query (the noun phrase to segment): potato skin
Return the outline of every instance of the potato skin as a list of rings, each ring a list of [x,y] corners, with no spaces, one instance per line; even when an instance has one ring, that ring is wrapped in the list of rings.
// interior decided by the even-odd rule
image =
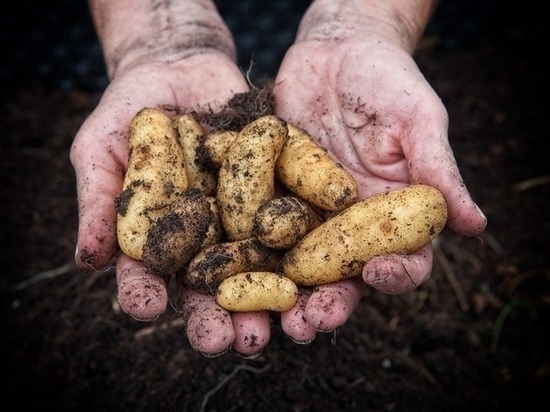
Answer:
[[[287,188],[311,204],[327,211],[338,212],[348,207],[357,200],[358,188],[353,176],[331,157],[327,151],[316,143],[306,131],[288,123],[288,138],[276,163],[276,175]]]
[[[447,220],[447,207],[443,194],[433,187],[419,184],[378,194],[357,203],[340,213],[309,233],[293,248],[287,252],[281,261],[280,271],[298,285],[311,286],[330,283],[361,274],[365,264],[373,257],[386,254],[410,254],[425,246],[443,230]]]
[[[171,205],[169,212],[157,219],[150,228],[143,250],[143,262],[148,269],[158,274],[171,275],[183,268],[196,253],[203,242],[210,227],[210,222],[218,217],[213,215],[210,202],[199,189],[189,188]]]
[[[219,285],[225,278],[242,272],[259,271],[273,271],[277,266],[282,256],[282,252],[267,247],[263,245],[255,238],[250,238],[236,241],[221,242],[203,249],[196,254],[189,263],[187,269],[183,275],[187,284],[189,284],[196,289],[208,294],[215,294]]]
[[[199,163],[203,169],[208,170],[218,171],[221,167],[226,156],[234,140],[238,136],[238,132],[234,131],[215,131],[217,132],[212,132],[206,135],[199,141],[199,145],[197,149],[198,155]]]
[[[223,234],[223,230],[219,216],[219,209],[216,198],[212,196],[207,196],[206,198],[209,203],[211,214],[211,220],[209,221],[209,225],[204,238],[201,244],[200,249],[205,248],[218,243],[221,241]]]
[[[238,312],[250,312],[266,310],[281,312],[289,310],[296,304],[298,297],[298,288],[296,284],[289,279],[274,272],[247,272],[237,274],[227,278],[219,285],[216,295],[216,302],[223,308],[229,311]]]
[[[273,115],[268,115],[259,118],[245,126],[234,140],[219,172],[217,194],[218,203],[220,208],[222,224],[230,240],[242,240],[252,236],[252,231],[254,215],[262,203],[273,197],[275,182],[275,163],[283,146],[288,134],[286,122]]]
[[[198,121],[192,116],[188,114],[181,114],[173,120],[178,133],[178,140],[183,150],[185,169],[188,182],[188,187],[200,189],[205,195],[214,195],[217,184],[217,178],[215,173],[202,167],[199,158],[198,152],[201,142],[204,138],[204,133],[202,128]]]
[[[289,249],[301,240],[305,234],[322,223],[323,219],[308,203],[294,196],[282,196],[270,200],[261,205],[257,211],[254,218],[253,235],[263,244],[268,247],[276,249]]]
[[[117,237],[120,248],[127,255],[137,260],[142,260],[142,252],[150,226],[157,218],[166,213],[171,203],[180,196],[187,187],[187,180],[183,160],[183,152],[177,140],[177,133],[169,117],[159,110],[154,108],[144,108],[135,115],[130,124],[129,143],[129,159],[128,166],[124,179],[121,193],[115,201],[117,213]]]

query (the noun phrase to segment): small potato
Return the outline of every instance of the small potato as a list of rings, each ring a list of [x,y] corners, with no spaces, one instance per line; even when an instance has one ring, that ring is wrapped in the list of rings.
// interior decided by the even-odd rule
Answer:
[[[275,184],[275,163],[287,138],[287,123],[273,115],[268,115],[259,118],[243,128],[233,142],[219,172],[218,180],[217,197],[221,215],[222,224],[230,240],[240,240],[252,237],[253,217],[262,203],[273,197]]]
[[[364,266],[374,256],[389,254],[410,254],[425,246],[441,232],[447,222],[447,206],[443,194],[436,189],[426,185],[411,185],[404,188],[389,191],[372,196],[353,205],[312,231],[293,248],[286,253],[281,262],[281,272],[297,284],[310,286],[330,283],[361,274]]]
[[[313,208],[301,199],[293,196],[284,196],[269,200],[260,206],[256,213],[254,218],[253,235],[263,244],[271,248],[280,249],[286,249],[290,248],[303,238],[305,234],[321,224],[323,220],[320,214],[313,210]]]
[[[201,139],[197,150],[198,154],[199,162],[202,168],[206,170],[212,170],[216,171],[220,169],[227,154],[234,140],[238,136],[238,132],[234,131],[215,131],[217,132],[212,132],[206,135]]]
[[[198,157],[198,148],[202,139],[204,138],[204,133],[202,127],[194,117],[188,114],[183,114],[174,119],[175,126],[178,132],[179,142],[183,149],[185,167],[189,188],[195,188],[200,189],[205,195],[211,195],[215,193],[217,182],[217,178],[216,174],[201,167]]]
[[[237,274],[225,279],[218,287],[216,295],[216,302],[223,308],[229,311],[238,312],[248,312],[268,310],[280,312],[291,309],[296,303],[298,298],[298,289],[295,283],[289,279],[276,273],[270,272],[246,272]]]
[[[158,274],[171,275],[182,269],[196,253],[203,242],[210,227],[210,222],[218,217],[213,215],[210,202],[198,189],[187,189],[171,206],[169,212],[155,221],[149,231],[143,251],[143,262],[148,269]]]
[[[331,157],[328,152],[313,140],[306,131],[288,123],[288,138],[276,164],[276,175],[287,188],[311,204],[327,211],[338,212],[348,207],[357,200],[358,190],[354,177]]]
[[[195,288],[209,294],[214,294],[220,283],[226,278],[242,272],[259,271],[273,271],[276,267],[282,257],[282,253],[263,245],[255,238],[218,243],[203,249],[195,255],[189,263],[186,273],[184,274],[186,282]]]
[[[183,151],[177,140],[177,133],[169,117],[159,110],[154,108],[143,108],[133,119],[130,125],[129,142],[129,159],[128,166],[123,183],[122,191],[115,201],[117,213],[117,237],[121,250],[127,255],[137,260],[142,260],[142,252],[150,226],[156,219],[166,213],[171,203],[176,200],[187,187],[187,179],[183,159]]]

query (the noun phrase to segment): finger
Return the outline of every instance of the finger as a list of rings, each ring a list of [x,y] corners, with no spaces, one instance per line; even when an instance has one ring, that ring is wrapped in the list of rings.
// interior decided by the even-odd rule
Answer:
[[[355,309],[362,296],[364,288],[364,284],[360,276],[355,278],[316,287],[308,301],[305,311],[305,317],[308,323],[318,331],[327,332],[331,331],[344,324]]]
[[[487,219],[476,203],[472,199],[457,169],[453,170],[449,169],[420,178],[419,183],[426,183],[440,190],[444,195],[447,203],[448,211],[448,221],[447,226],[453,231],[461,235],[472,237],[479,235],[485,230],[487,223]]]
[[[426,281],[429,277],[431,273],[433,261],[433,251],[431,245],[427,245],[417,252],[410,255],[391,255],[379,256],[372,259],[365,265],[362,276],[365,283],[381,292],[388,294],[397,294],[406,292],[414,289]]]
[[[77,243],[75,257],[76,264],[80,270],[87,271],[99,270],[107,266],[114,255],[118,247],[116,236],[116,222],[115,197],[120,191],[111,187],[113,176],[108,172],[101,170],[91,170],[80,167],[76,169],[77,187],[78,209],[79,214]]]
[[[146,269],[143,263],[132,259],[125,255],[120,255],[117,261],[116,269],[118,292],[118,302],[123,312],[140,321],[153,321],[165,312],[167,307],[168,299],[167,286],[166,288],[167,279],[152,272]]]
[[[182,316],[186,325],[186,332],[189,342],[193,349],[208,357],[213,357],[218,356],[226,352],[231,346],[235,339],[235,334],[230,313],[217,305],[213,296],[207,295],[188,288],[182,288],[179,292],[180,302],[182,306]]]
[[[291,309],[281,313],[280,319],[281,321],[281,326],[285,334],[291,338],[295,342],[299,344],[307,344],[313,341],[316,336],[316,330],[306,319],[305,314],[307,303],[312,293],[312,289],[300,289],[297,304]]]
[[[255,357],[261,354],[263,350],[270,340],[271,334],[271,319],[268,311],[261,311],[257,312],[250,312],[242,313],[232,312],[232,318],[233,326],[235,333],[235,337],[232,348],[242,356],[249,358]]]
[[[75,259],[77,266],[84,271],[98,270],[109,264],[118,247],[116,236],[116,213],[114,200],[120,192],[124,170],[123,161],[120,154],[116,154],[115,150],[105,149],[99,141],[103,137],[103,134],[92,130],[90,125],[94,121],[88,121],[81,129],[71,148],[71,159],[76,175],[79,220],[78,229],[77,245]],[[114,142],[122,137],[113,137],[111,143],[114,148],[118,144]]]
[[[435,136],[415,140],[409,153],[409,171],[412,182],[428,184],[438,189],[444,194],[448,208],[448,227],[457,233],[466,236],[476,236],[483,232],[487,223],[486,217],[473,200],[464,183],[451,148],[446,138],[431,134],[428,136]],[[438,130],[447,130],[443,126]]]

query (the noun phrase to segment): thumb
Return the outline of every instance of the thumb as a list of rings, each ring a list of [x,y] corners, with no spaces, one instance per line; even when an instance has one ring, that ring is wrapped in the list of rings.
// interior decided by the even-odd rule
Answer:
[[[422,183],[435,187],[443,193],[448,206],[448,228],[457,233],[464,236],[477,236],[483,232],[487,224],[487,219],[481,210],[473,200],[463,180],[457,165],[455,157],[449,144],[445,133],[444,135],[433,134],[426,138],[416,139],[408,149],[407,157],[409,161],[409,175],[412,183]]]
[[[383,293],[390,294],[397,294],[407,292],[414,289],[426,281],[429,277],[432,269],[433,261],[433,251],[430,243],[429,244],[413,254],[407,255],[398,255],[394,254],[375,257],[368,262],[364,267],[362,276],[365,283]]]

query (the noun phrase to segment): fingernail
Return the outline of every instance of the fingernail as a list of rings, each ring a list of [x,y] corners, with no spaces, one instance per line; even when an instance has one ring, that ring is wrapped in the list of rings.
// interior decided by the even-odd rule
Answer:
[[[390,275],[385,278],[385,282],[384,283],[386,287],[392,287],[396,285],[398,281],[397,277],[393,275]]]
[[[248,355],[245,355],[237,352],[238,356],[246,360],[249,360],[258,358],[263,352],[261,350],[260,352]]]
[[[486,222],[487,222],[487,219],[485,215],[482,210],[481,210],[477,204],[474,204],[479,214],[483,217]]]
[[[396,276],[392,274],[390,274],[386,276],[381,276],[379,275],[371,277],[368,277],[368,283],[372,286],[377,286],[392,287],[396,285],[398,280]]]
[[[320,333],[331,333],[335,331],[335,329],[330,329],[326,330],[325,328],[325,330],[316,328],[315,330]]]
[[[229,348],[227,348],[221,352],[212,354],[213,353],[200,352],[202,356],[203,356],[206,358],[214,358],[219,357],[223,355],[228,352]]]
[[[315,335],[313,338],[306,340],[295,340],[297,339],[290,338],[293,342],[299,345],[307,345],[311,343],[315,340]]]

